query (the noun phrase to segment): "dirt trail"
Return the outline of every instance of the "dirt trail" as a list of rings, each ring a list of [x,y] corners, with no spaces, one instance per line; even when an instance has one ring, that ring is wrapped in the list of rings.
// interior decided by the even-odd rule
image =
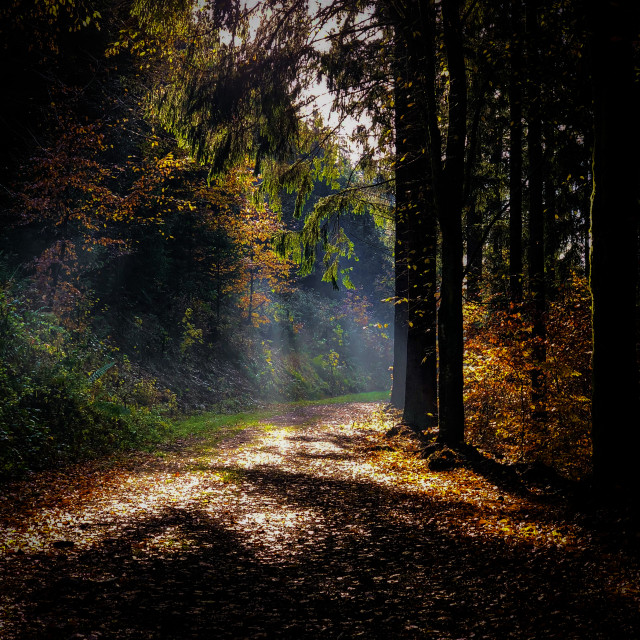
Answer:
[[[137,454],[115,465],[86,464],[59,474],[43,474],[8,488],[0,502],[0,637],[5,639],[306,638],[640,638],[640,606],[637,557],[600,539],[579,519],[569,519],[562,505],[510,495],[484,478],[465,469],[435,474],[411,453],[412,441],[383,436],[390,425],[374,403],[300,407],[273,418],[268,425],[247,429],[211,448],[206,441],[184,441],[157,455]]]

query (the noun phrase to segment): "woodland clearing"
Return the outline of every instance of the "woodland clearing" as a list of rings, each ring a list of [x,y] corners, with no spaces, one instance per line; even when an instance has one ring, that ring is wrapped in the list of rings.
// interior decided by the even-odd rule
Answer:
[[[631,520],[569,504],[561,494],[528,487],[516,492],[466,467],[435,473],[419,455],[420,443],[403,435],[387,436],[394,419],[378,402],[289,407],[263,423],[239,431],[232,426],[226,439],[201,436],[177,440],[152,453],[139,451],[117,459],[88,462],[59,471],[43,472],[4,487],[0,500],[0,636],[8,640],[28,639],[275,638],[637,638],[640,634],[640,570],[638,536]]]

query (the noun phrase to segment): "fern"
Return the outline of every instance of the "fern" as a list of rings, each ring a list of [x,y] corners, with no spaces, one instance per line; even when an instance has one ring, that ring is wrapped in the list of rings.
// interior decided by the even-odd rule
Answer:
[[[89,382],[92,383],[96,381],[106,373],[109,369],[113,367],[116,363],[115,361],[104,365],[89,376]]]

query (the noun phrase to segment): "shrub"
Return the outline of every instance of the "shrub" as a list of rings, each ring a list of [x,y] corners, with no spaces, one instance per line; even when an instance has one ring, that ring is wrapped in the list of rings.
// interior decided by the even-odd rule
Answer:
[[[468,304],[466,309],[465,394],[469,440],[475,444],[513,459],[529,462],[537,460],[554,467],[568,476],[581,477],[589,472],[590,456],[591,336],[588,287],[585,280],[574,276],[550,303],[546,319],[546,360],[543,364],[534,362],[535,347],[531,322],[525,305],[520,309],[504,309]],[[531,376],[535,367],[544,375],[544,398],[536,405],[531,398]]]
[[[135,394],[131,403],[124,402],[121,391],[131,385],[142,398],[149,395],[150,381],[129,382],[118,370],[106,348],[85,335],[73,336],[60,326],[50,314],[31,311],[5,287],[0,293],[0,476],[12,476],[28,470],[40,469],[137,445],[155,438],[163,431],[164,426],[158,412],[136,401]]]

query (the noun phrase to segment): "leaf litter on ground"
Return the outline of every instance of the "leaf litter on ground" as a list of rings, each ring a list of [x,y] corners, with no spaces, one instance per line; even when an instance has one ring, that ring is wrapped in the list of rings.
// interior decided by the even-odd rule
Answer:
[[[430,470],[417,441],[402,434],[387,438],[394,417],[374,402],[287,407],[244,429],[229,428],[229,437],[184,438],[155,453],[138,452],[117,460],[86,463],[56,472],[42,473],[5,487],[0,502],[0,637],[7,639],[195,638],[640,638],[639,564],[633,531],[621,536],[607,535],[561,498],[545,499],[533,493],[513,492],[464,465],[445,472]]]

